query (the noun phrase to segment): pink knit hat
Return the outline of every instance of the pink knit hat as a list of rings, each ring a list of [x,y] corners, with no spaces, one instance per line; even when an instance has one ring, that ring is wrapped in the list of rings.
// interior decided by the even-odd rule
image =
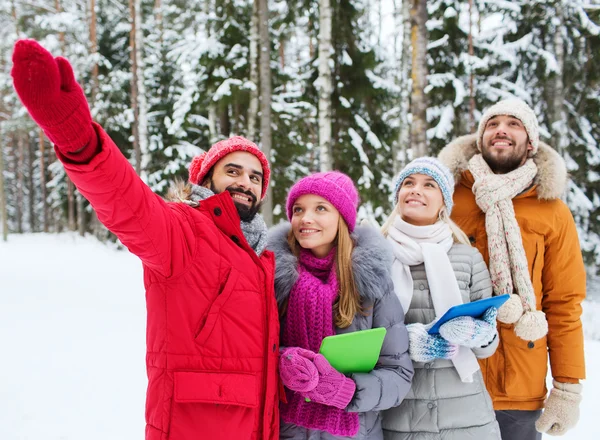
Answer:
[[[189,181],[193,184],[200,185],[211,168],[222,158],[231,153],[238,151],[244,151],[255,155],[261,163],[263,175],[263,183],[262,187],[261,200],[266,196],[270,175],[270,168],[267,158],[257,145],[245,138],[240,136],[235,136],[215,143],[208,151],[194,157],[189,167]]]
[[[340,213],[344,219],[350,231],[354,230],[356,222],[357,210],[359,202],[359,194],[350,177],[338,171],[333,171],[322,173],[316,173],[303,178],[293,185],[289,192],[286,205],[288,219],[291,220],[293,214],[292,209],[295,202],[300,196],[307,194],[314,194],[322,197],[329,201]]]

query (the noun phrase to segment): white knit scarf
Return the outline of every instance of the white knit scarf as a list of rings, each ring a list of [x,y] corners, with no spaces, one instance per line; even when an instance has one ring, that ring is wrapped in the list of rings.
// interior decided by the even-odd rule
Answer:
[[[409,310],[413,294],[413,280],[409,267],[424,263],[426,275],[437,320],[451,307],[463,303],[462,298],[454,272],[447,254],[454,242],[452,232],[448,224],[440,221],[430,226],[416,226],[406,223],[398,215],[388,230],[388,240],[392,246],[394,254],[394,259],[392,269],[392,278],[396,295],[398,296],[405,313]],[[479,370],[479,365],[471,349],[461,346],[457,355],[451,360],[463,382],[472,382],[474,373]]]
[[[469,168],[475,180],[473,188],[477,204],[486,215],[485,220],[488,243],[490,274],[496,295],[511,294],[511,299],[499,309],[498,320],[510,324],[516,323],[515,332],[521,339],[533,341],[541,338],[547,334],[548,326],[544,313],[536,310],[536,298],[528,270],[528,261],[524,250],[520,228],[516,219],[512,199],[530,186],[537,173],[537,167],[532,159],[528,159],[524,165],[506,174],[494,174],[480,153],[470,159]],[[516,291],[517,295],[512,295]]]

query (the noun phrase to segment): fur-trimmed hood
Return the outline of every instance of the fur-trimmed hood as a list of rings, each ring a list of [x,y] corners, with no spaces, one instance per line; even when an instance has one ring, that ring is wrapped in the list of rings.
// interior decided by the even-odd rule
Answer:
[[[352,236],[356,244],[352,254],[352,260],[354,276],[358,291],[362,299],[373,302],[381,298],[388,291],[391,281],[390,274],[393,257],[392,249],[378,230],[370,226],[357,226]],[[280,305],[286,300],[298,278],[298,258],[293,255],[286,239],[291,226],[288,222],[272,227],[269,233],[267,248],[274,252],[276,261],[275,280],[275,292],[277,301]]]
[[[540,199],[557,199],[561,197],[565,190],[568,176],[565,163],[558,153],[547,144],[540,142],[538,152],[533,158],[538,170],[534,182],[537,187],[537,197]],[[460,182],[462,173],[468,170],[468,162],[475,154],[479,154],[476,143],[477,138],[476,134],[463,136],[458,138],[441,150],[438,157],[449,168],[453,174],[457,184]]]

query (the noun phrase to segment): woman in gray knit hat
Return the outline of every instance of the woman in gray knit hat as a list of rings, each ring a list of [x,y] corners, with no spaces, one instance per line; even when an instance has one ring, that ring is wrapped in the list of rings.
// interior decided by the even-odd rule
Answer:
[[[430,335],[428,331],[432,322],[452,306],[492,296],[492,286],[488,270],[479,251],[471,246],[466,236],[449,218],[453,203],[454,180],[449,170],[435,158],[423,157],[410,162],[397,178],[394,191],[395,207],[382,229],[393,249],[392,280],[405,314],[405,322],[409,331],[409,351],[415,370],[411,390],[400,406],[385,411],[383,422],[385,440],[463,440],[467,438],[482,440],[500,439],[500,433],[490,398],[485,388],[477,359],[492,356],[498,344],[495,307],[488,309],[481,320],[463,316],[449,321],[441,326],[439,335]]]

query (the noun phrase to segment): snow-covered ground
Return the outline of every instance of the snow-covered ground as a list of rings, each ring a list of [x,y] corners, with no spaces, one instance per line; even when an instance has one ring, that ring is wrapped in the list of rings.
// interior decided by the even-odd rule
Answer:
[[[0,242],[0,440],[142,440],[144,435],[145,360],[145,308],[141,265],[137,258],[125,251],[118,251],[91,238],[83,238],[70,234],[29,234],[10,236],[8,243]],[[584,397],[579,425],[562,438],[569,440],[597,440],[600,436],[600,426],[596,419],[598,410],[593,403],[600,389],[600,324],[600,292],[590,292],[590,300],[584,304],[584,325],[586,336],[586,360],[589,379],[584,382]],[[600,288],[600,282],[595,281],[589,285]]]

